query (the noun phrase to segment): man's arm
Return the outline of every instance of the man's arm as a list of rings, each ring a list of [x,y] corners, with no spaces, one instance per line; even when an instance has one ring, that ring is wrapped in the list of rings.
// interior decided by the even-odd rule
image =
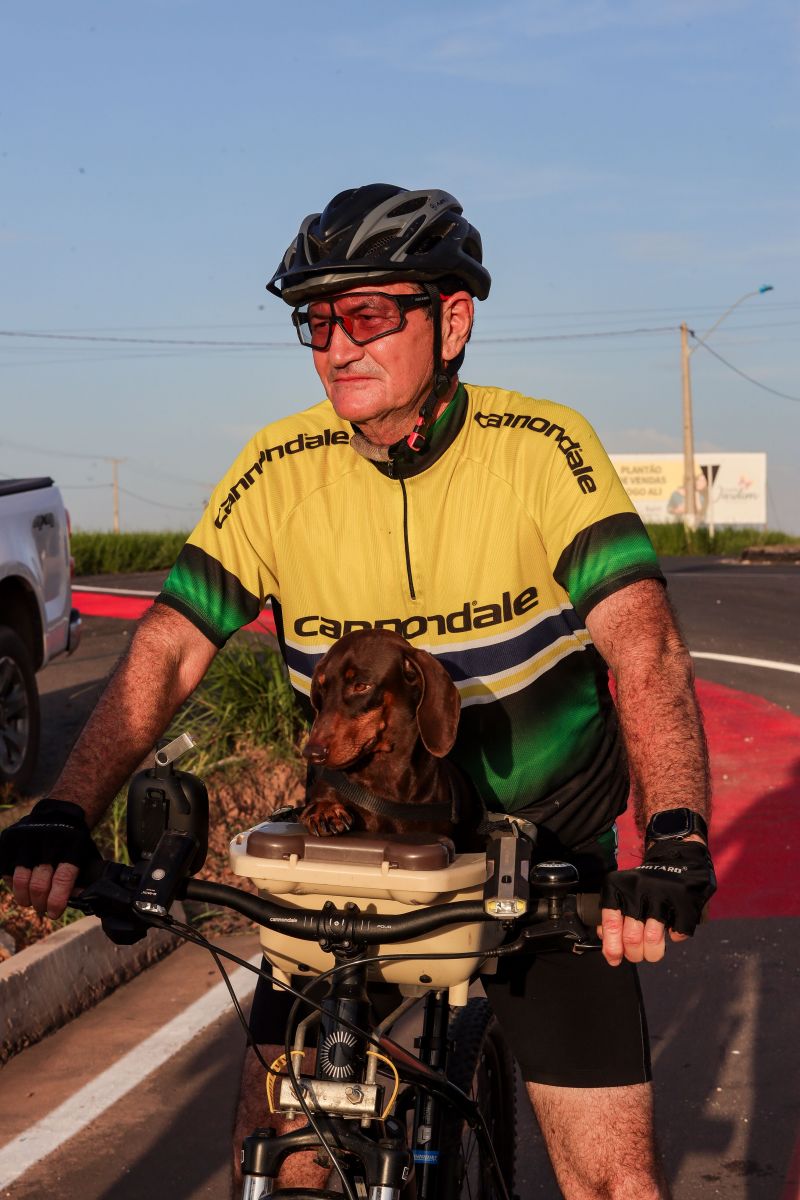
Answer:
[[[631,771],[637,822],[643,828],[654,812],[689,807],[708,820],[710,805],[710,784],[707,751],[700,713],[693,685],[693,667],[662,585],[654,580],[643,580],[619,590],[596,605],[585,621],[594,643],[615,677],[618,711]],[[603,948],[606,959],[615,966],[625,957],[632,961],[658,961],[665,952],[665,925],[651,918],[644,923],[613,909],[604,908],[602,922]],[[686,935],[670,932],[672,940],[680,940]],[[703,841],[697,834],[686,840]]]
[[[166,729],[174,714],[199,683],[217,652],[215,647],[192,623],[171,608],[157,604],[142,618],[130,646],[119,663],[49,796],[82,806],[90,828],[98,822],[122,786]],[[16,902],[56,918],[64,911],[79,871],[72,864],[63,863],[54,868],[45,864],[29,869],[18,866],[12,878]]]

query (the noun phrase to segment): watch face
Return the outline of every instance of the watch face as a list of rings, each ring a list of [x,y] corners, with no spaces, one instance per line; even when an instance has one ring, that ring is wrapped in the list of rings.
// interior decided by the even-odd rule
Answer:
[[[652,817],[650,825],[650,832],[652,836],[663,838],[677,837],[689,834],[692,830],[691,813],[687,808],[664,811],[657,813]]]

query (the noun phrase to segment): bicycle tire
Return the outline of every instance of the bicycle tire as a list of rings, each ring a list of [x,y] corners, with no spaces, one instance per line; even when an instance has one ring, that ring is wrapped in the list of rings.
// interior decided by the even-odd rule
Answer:
[[[514,1060],[487,999],[475,997],[451,1021],[450,1033],[454,1046],[449,1058],[447,1074],[450,1081],[475,1100],[485,1120],[509,1196],[513,1195],[516,1142],[516,1098]],[[442,1158],[447,1165],[441,1172],[442,1200],[499,1200],[502,1194],[497,1185],[493,1162],[476,1135],[457,1112],[451,1109],[443,1118],[441,1133]]]

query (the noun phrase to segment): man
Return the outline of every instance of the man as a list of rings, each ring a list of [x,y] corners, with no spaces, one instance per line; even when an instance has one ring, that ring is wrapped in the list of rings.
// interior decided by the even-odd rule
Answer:
[[[543,855],[574,858],[586,879],[606,877],[602,921],[603,956],[555,954],[505,960],[486,990],[519,1061],[563,1192],[568,1199],[667,1197],[654,1146],[649,1056],[635,963],[662,958],[667,928],[673,940],[691,934],[715,882],[705,844],[709,789],[704,742],[689,658],[674,622],[652,546],[591,427],[572,410],[508,392],[462,385],[457,375],[472,328],[474,298],[485,299],[490,285],[478,234],[451,195],[376,184],[341,193],[320,213],[308,217],[267,287],[291,305],[299,340],[310,349],[327,398],[306,412],[274,423],[253,439],[224,478],[104,695],[53,792],[33,823],[39,829],[62,820],[93,824],[202,677],[218,648],[271,598],[280,641],[295,691],[307,698],[314,664],[338,637],[352,629],[383,624],[438,655],[460,688],[463,714],[453,758],[472,776],[488,807],[524,813],[540,825]],[[63,909],[75,880],[76,868],[31,829],[12,882],[18,901],[55,914]],[[624,809],[630,784],[620,725],[647,843],[645,862],[636,871],[614,872],[614,818]],[[269,988],[258,991],[253,1019],[258,1042],[283,1041],[281,1006]],[[616,709],[607,689],[609,667],[616,680]]]

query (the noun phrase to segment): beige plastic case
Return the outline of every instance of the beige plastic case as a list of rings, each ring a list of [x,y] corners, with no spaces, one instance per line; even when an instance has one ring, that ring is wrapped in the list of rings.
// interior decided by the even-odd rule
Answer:
[[[450,841],[425,835],[401,839],[354,834],[328,838],[313,837],[296,824],[267,822],[236,836],[230,846],[230,861],[234,873],[252,880],[260,894],[290,909],[320,910],[327,901],[354,900],[364,913],[387,914],[405,913],[426,905],[481,900],[487,871],[484,853],[456,854]],[[470,978],[480,966],[486,951],[500,944],[504,931],[496,922],[474,922],[402,942],[370,947],[370,957],[386,954],[419,954],[410,962],[373,964],[368,977],[402,985],[404,991],[449,988],[452,1004],[465,1004]],[[317,975],[335,966],[333,956],[324,952],[319,945],[261,927],[261,944],[276,976],[287,982],[290,975]],[[439,953],[465,953],[464,959],[438,960],[429,956]]]

